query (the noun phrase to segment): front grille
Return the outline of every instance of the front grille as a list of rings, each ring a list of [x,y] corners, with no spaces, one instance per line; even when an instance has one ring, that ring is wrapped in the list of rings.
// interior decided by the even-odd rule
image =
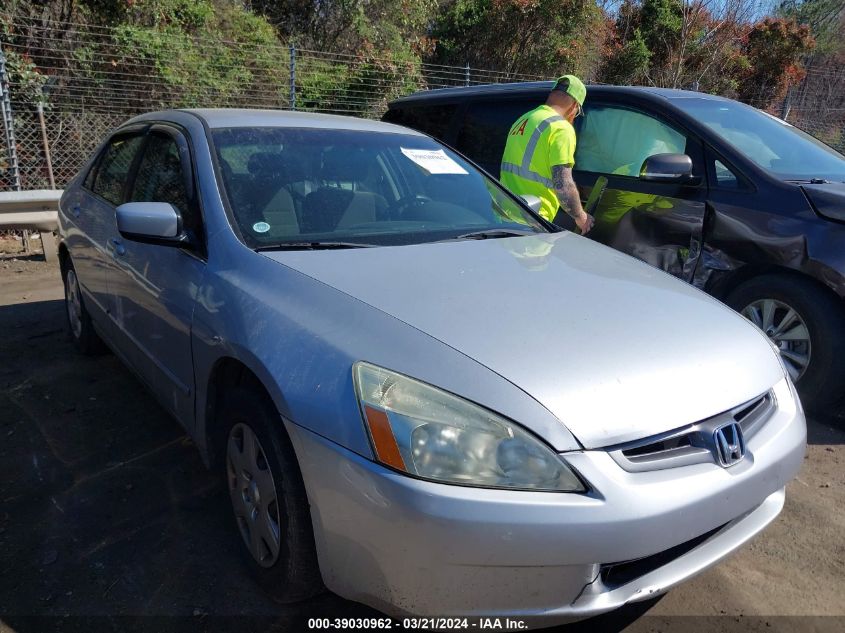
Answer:
[[[647,438],[608,449],[609,454],[626,470],[633,472],[664,469],[714,460],[710,448],[710,437],[715,429],[731,422],[737,422],[741,428],[746,441],[755,435],[771,416],[775,409],[775,399],[771,391],[729,411],[692,425]]]
[[[624,455],[630,459],[643,456],[650,456],[659,453],[681,449],[692,446],[689,432],[688,434],[672,437],[647,444],[630,448],[622,451]]]
[[[734,419],[740,424],[745,438],[747,440],[754,436],[769,418],[773,412],[775,407],[774,394],[770,392],[747,405],[733,415]]]
[[[600,565],[600,578],[605,587],[613,589],[628,583],[665,565],[687,553],[710,538],[728,524],[723,524],[715,529],[669,549],[640,559],[622,562]]]

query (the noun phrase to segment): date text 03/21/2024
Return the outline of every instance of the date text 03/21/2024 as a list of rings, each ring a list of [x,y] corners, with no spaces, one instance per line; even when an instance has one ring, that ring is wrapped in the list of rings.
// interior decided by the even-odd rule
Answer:
[[[489,618],[456,618],[422,617],[420,618],[404,618],[401,622],[386,618],[309,618],[308,623],[309,630],[455,630],[485,630],[518,631],[528,629],[525,620],[493,617]]]

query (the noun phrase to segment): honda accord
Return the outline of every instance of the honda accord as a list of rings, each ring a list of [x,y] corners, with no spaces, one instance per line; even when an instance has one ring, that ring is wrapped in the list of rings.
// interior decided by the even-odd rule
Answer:
[[[537,617],[536,626],[588,616],[661,594],[727,556],[773,521],[784,505],[784,488],[802,464],[806,432],[801,404],[777,350],[759,329],[708,295],[640,261],[556,227],[534,213],[538,200],[516,198],[458,154],[422,134],[392,124],[341,117],[276,111],[198,110],[151,113],[134,118],[111,134],[65,192],[60,203],[60,257],[71,337],[84,354],[112,348],[191,435],[206,461],[226,482],[236,538],[259,584],[283,603],[303,599],[325,588],[393,615]]]

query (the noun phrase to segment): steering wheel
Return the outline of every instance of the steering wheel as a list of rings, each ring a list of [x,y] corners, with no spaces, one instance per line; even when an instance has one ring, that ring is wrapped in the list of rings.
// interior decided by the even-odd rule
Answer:
[[[421,206],[433,200],[430,197],[420,194],[404,196],[395,201],[391,206],[396,211],[396,215],[401,219],[411,206]]]

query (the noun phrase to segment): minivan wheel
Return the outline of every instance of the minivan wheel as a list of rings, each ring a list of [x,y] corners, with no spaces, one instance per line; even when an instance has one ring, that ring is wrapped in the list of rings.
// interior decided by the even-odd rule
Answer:
[[[317,560],[307,496],[293,448],[273,404],[265,394],[237,388],[227,393],[220,414],[227,429],[223,462],[227,489],[239,538],[243,545],[241,551],[253,576],[273,599],[282,603],[296,602],[320,593],[323,589]]]
[[[81,353],[88,355],[97,355],[106,352],[106,347],[94,329],[90,316],[85,307],[78,278],[72,263],[68,261],[64,273],[64,286],[66,314],[69,335],[74,344]]]
[[[803,403],[811,408],[818,409],[828,406],[841,399],[845,388],[845,311],[840,301],[825,289],[803,280],[786,276],[766,275],[751,280],[734,289],[727,297],[726,303],[758,326],[778,348],[785,365],[801,395]]]

